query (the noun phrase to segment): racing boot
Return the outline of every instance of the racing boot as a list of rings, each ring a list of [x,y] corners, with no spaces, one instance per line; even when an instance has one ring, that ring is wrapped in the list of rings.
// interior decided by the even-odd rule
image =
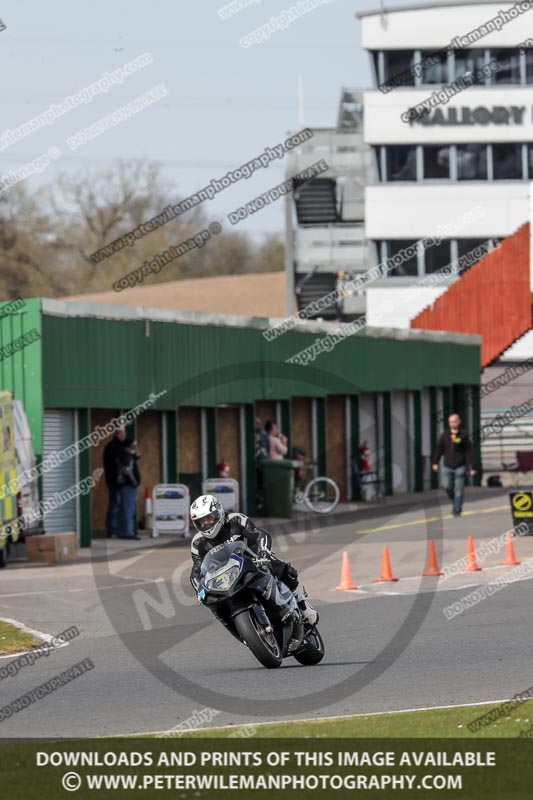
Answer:
[[[307,600],[308,595],[302,587],[298,586],[294,591],[294,595],[304,619],[311,625],[315,625],[318,621],[318,613]]]

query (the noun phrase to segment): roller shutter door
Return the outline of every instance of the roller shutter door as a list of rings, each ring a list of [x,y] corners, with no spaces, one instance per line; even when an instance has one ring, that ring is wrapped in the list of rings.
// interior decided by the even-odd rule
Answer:
[[[423,388],[421,395],[422,431],[422,448],[423,470],[423,488],[426,490],[431,488],[431,461],[432,457],[430,435],[431,430],[430,409],[430,392],[428,388]]]
[[[74,410],[45,410],[44,415],[43,440],[43,460],[54,453],[67,447],[75,442],[75,431]],[[73,486],[76,482],[76,457],[67,460],[48,472],[43,473],[43,501]],[[77,498],[75,497],[46,514],[43,522],[45,533],[76,531],[77,507],[76,509]]]
[[[407,392],[399,391],[393,391],[391,395],[392,415],[392,450],[393,472],[393,491],[398,492],[407,492],[412,490],[412,466],[413,432],[409,411],[409,396]]]

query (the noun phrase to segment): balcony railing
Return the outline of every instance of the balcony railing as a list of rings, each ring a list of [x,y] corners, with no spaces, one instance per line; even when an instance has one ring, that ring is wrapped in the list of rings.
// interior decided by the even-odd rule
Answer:
[[[292,175],[306,168],[320,159],[324,159],[330,167],[332,172],[338,174],[354,174],[365,178],[365,182],[373,182],[374,170],[373,154],[370,147],[365,144],[361,133],[345,133],[330,129],[315,130],[313,138],[309,140],[288,154],[288,174]]]
[[[349,226],[299,227],[296,232],[295,241],[295,256],[298,272],[306,271],[318,267],[321,272],[325,268],[335,272],[339,270],[360,271],[368,268],[370,257],[370,245],[364,237],[364,224],[358,224]]]

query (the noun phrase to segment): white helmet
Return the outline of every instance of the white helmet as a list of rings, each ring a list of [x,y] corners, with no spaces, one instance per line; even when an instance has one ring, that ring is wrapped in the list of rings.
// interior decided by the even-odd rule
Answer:
[[[217,498],[211,495],[202,495],[193,502],[190,509],[190,514],[192,522],[196,530],[209,539],[215,538],[218,534],[225,521],[225,513],[221,504]]]

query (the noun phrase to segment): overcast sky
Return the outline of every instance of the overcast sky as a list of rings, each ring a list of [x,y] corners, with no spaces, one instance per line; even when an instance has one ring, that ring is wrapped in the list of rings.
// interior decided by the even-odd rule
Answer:
[[[241,38],[291,6],[293,0],[257,0],[227,20],[216,14],[227,0],[153,0],[94,0],[84,3],[61,0],[3,0],[0,16],[6,28],[0,32],[2,91],[0,138],[7,128],[12,129],[147,51],[154,61],[105,93],[69,111],[55,122],[0,151],[0,174],[22,166],[55,145],[63,154],[40,175],[25,178],[30,188],[55,177],[58,171],[72,172],[102,168],[121,158],[145,158],[161,162],[164,174],[174,182],[181,197],[189,194],[283,140],[287,131],[298,130],[298,75],[303,79],[304,125],[328,127],[335,124],[341,86],[368,86],[370,82],[368,59],[361,46],[361,29],[355,14],[358,9],[379,8],[381,0],[326,0],[285,29],[274,32],[268,41],[245,48],[238,44]],[[66,146],[66,138],[162,83],[169,95],[72,152]],[[279,161],[204,204],[210,218],[218,218],[283,180],[285,166]],[[280,201],[241,225],[255,236],[283,230],[283,209]],[[389,8],[399,3],[386,0]]]

